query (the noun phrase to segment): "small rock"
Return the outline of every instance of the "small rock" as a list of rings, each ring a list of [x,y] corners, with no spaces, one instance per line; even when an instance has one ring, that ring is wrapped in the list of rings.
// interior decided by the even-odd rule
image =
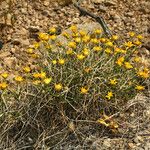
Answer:
[[[103,143],[104,146],[108,148],[109,147],[111,147],[111,143],[110,139],[105,139]]]
[[[27,40],[21,40],[21,44],[25,46],[29,46],[30,44],[29,39],[25,39]]]
[[[102,12],[106,12],[107,11],[107,7],[100,5],[98,8],[99,11]]]
[[[33,33],[38,32],[39,32],[39,27],[37,26],[31,26],[28,28],[29,32],[35,32]]]
[[[108,0],[104,1],[104,4],[107,6],[115,6],[117,4],[116,1],[112,0]]]
[[[93,3],[98,4],[102,3],[104,0],[92,0]]]
[[[45,10],[43,10],[42,12],[42,16],[43,15],[47,17],[49,16],[49,11]]]
[[[0,55],[0,59],[2,59],[11,55],[11,53],[9,52],[2,52]]]
[[[14,68],[16,63],[16,58],[14,57],[8,57],[4,59],[4,65],[5,65],[10,68]]]
[[[11,44],[15,45],[19,45],[20,43],[20,39],[15,39],[13,40],[12,40]]]
[[[133,149],[137,147],[136,146],[134,143],[128,143],[129,148]]]
[[[7,15],[6,24],[10,26],[12,26],[12,16],[9,12]]]
[[[50,3],[49,0],[46,0],[43,2],[44,6],[49,6]]]

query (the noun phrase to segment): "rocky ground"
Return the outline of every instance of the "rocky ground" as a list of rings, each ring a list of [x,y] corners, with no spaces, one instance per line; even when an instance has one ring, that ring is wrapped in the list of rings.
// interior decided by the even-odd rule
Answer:
[[[62,6],[58,3],[54,2],[52,4],[50,0],[42,0],[44,1],[36,0],[12,0],[12,3],[7,3],[10,1],[8,0],[4,1],[0,1],[0,39],[3,43],[3,47],[0,51],[0,73],[5,69],[9,70],[10,72],[16,68],[20,62],[24,60],[24,51],[36,40],[38,31],[47,31],[51,27],[59,27],[63,30],[67,29],[71,24],[81,24],[89,22],[94,22],[94,20],[86,16],[80,16],[79,11],[71,3],[67,6]],[[118,34],[122,38],[128,31],[134,31],[139,33],[143,35],[145,39],[142,49],[147,58],[150,54],[150,25],[149,27],[150,20],[150,16],[148,15],[150,12],[150,3],[146,0],[85,0],[83,6],[91,12],[98,16],[102,16],[106,21],[111,30],[114,34]],[[84,142],[84,146],[79,145],[74,148],[71,145],[72,145],[70,140],[70,144],[67,144],[68,147],[58,147],[58,149],[78,149],[91,149],[95,150],[112,149],[116,149],[121,150],[125,149],[148,150],[150,149],[150,135],[142,136],[138,135],[133,138],[125,138],[119,137],[111,138],[106,136],[106,138],[99,138],[95,133],[94,135],[88,136]],[[145,127],[142,133],[150,133],[150,127]]]

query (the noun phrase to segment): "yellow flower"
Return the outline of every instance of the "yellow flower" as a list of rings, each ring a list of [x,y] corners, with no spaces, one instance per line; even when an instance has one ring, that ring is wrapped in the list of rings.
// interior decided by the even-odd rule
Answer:
[[[39,39],[44,40],[48,40],[49,39],[49,35],[46,33],[39,33]]]
[[[28,73],[31,71],[30,67],[27,66],[23,68],[24,71]]]
[[[116,62],[119,66],[123,66],[122,65],[124,61],[124,57],[119,57]]]
[[[86,57],[82,54],[78,54],[77,57],[78,60],[82,60]]]
[[[43,78],[41,79],[46,78],[46,73],[45,72],[41,72],[39,75],[39,78]]]
[[[87,74],[88,73],[92,70],[89,66],[89,68],[85,68],[84,70]]]
[[[54,65],[57,64],[57,60],[52,60],[52,64]]]
[[[82,51],[85,56],[88,56],[90,53],[89,49],[85,48],[84,47],[83,51]]]
[[[133,42],[135,43],[134,44],[138,46],[142,44],[143,43],[138,40],[137,40]]]
[[[106,98],[110,100],[113,96],[113,93],[111,91],[107,93]]]
[[[69,42],[68,45],[68,47],[75,49],[76,49],[76,43],[74,42]]]
[[[135,57],[134,60],[136,62],[138,62],[142,59],[139,57]]]
[[[15,79],[17,82],[22,82],[24,80],[23,77],[19,76],[16,76]]]
[[[95,44],[98,44],[99,42],[97,38],[93,38],[92,40],[91,38],[91,42]]]
[[[62,35],[67,38],[69,38],[70,37],[68,33],[67,32],[63,32]]]
[[[72,35],[73,38],[75,38],[79,37],[79,33],[75,33],[75,31]]]
[[[78,29],[76,25],[72,25],[69,29],[73,32],[77,32]]]
[[[69,55],[73,54],[73,50],[72,49],[68,49],[66,52],[67,55]]]
[[[81,38],[77,37],[76,39],[75,37],[75,42],[78,43],[82,42],[81,41]]]
[[[59,59],[58,62],[59,64],[63,65],[65,63],[65,59]]]
[[[50,38],[50,39],[54,41],[56,38],[56,36],[54,35],[52,35],[48,37]]]
[[[135,32],[130,32],[128,33],[130,37],[133,37],[135,34]]]
[[[148,71],[141,71],[137,72],[138,76],[142,77],[143,78],[149,78],[149,74]]]
[[[142,38],[143,40],[143,36],[141,35],[137,35],[137,38],[141,40]]]
[[[112,47],[113,45],[113,43],[109,41],[107,43],[106,41],[106,46]]]
[[[126,62],[124,63],[126,68],[129,69],[133,68],[133,66],[128,62]]]
[[[102,50],[102,47],[98,46],[94,46],[96,47],[93,47],[93,50],[97,52]]]
[[[33,76],[35,78],[39,78],[40,77],[40,73],[34,73]]]
[[[32,58],[36,58],[34,59],[41,57],[37,54],[32,54],[30,55]]]
[[[130,42],[125,42],[125,46],[130,48],[131,47],[133,46],[133,43],[129,41]]]
[[[106,38],[100,38],[100,40],[103,44],[104,43],[106,42]]]
[[[31,54],[35,53],[33,51],[33,48],[28,48],[27,51],[27,53]]]
[[[61,91],[63,87],[61,83],[56,84],[54,86],[56,91]]]
[[[119,37],[117,35],[113,35],[112,38],[114,40],[118,40]]]
[[[105,51],[106,53],[111,54],[113,53],[111,49],[110,48],[106,48]]]
[[[7,88],[8,84],[6,82],[2,82],[1,84],[0,82],[0,89],[3,89]]]
[[[8,73],[5,72],[0,75],[4,78],[7,78],[8,77]]]
[[[49,84],[51,82],[52,78],[45,78],[44,81],[45,84]]]
[[[108,82],[112,85],[116,85],[117,83],[116,79],[117,80],[115,77],[114,79],[110,79],[110,82]]]
[[[97,29],[93,32],[96,34],[101,34],[102,32],[102,30],[101,29]]]
[[[79,32],[82,37],[86,35],[87,34],[86,31],[80,30]]]
[[[106,120],[101,119],[98,119],[97,122],[107,127],[110,125],[104,121]]]
[[[88,89],[84,87],[81,87],[80,91],[82,95],[83,94],[87,94],[88,93]]]
[[[121,53],[121,48],[116,47],[115,50],[114,48],[115,53]]]
[[[36,80],[32,82],[33,84],[37,85],[41,83],[41,81],[40,80]]]
[[[56,33],[56,29],[57,28],[53,27],[49,29],[49,32],[53,34]]]
[[[145,89],[145,87],[140,85],[137,85],[135,88],[135,89],[140,91]]]
[[[36,41],[33,45],[35,49],[39,48],[40,44],[37,42]]]
[[[84,43],[88,43],[90,40],[90,36],[86,35],[88,36],[84,36],[82,39],[82,40]]]

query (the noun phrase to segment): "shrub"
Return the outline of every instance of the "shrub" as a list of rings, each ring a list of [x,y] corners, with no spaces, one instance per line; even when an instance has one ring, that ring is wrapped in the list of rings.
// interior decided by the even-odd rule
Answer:
[[[8,79],[9,75],[7,72],[1,73],[1,79],[0,88],[2,91],[1,97],[3,106],[1,110],[1,122],[8,120],[13,123],[20,119],[22,123],[29,119],[32,123],[32,119],[41,124],[40,128],[48,128],[47,125],[62,124],[64,124],[70,120],[81,119],[90,119],[112,129],[113,130],[118,128],[118,124],[112,121],[109,121],[109,116],[122,110],[126,102],[134,97],[139,92],[146,92],[148,84],[149,72],[148,68],[140,64],[140,50],[141,42],[143,37],[132,32],[128,34],[128,40],[124,43],[116,34],[109,38],[102,34],[101,29],[96,29],[92,32],[88,32],[83,30],[79,30],[76,26],[72,25],[69,32],[63,32],[60,37],[56,35],[57,30],[55,28],[51,28],[47,33],[39,33],[39,42],[34,43],[26,52],[28,56],[32,58],[34,64],[27,62],[25,66],[21,69],[20,73],[14,77],[13,86]],[[98,120],[100,111],[103,117]],[[61,36],[63,36],[67,42],[62,41],[63,38]],[[51,119],[46,114],[52,115]]]

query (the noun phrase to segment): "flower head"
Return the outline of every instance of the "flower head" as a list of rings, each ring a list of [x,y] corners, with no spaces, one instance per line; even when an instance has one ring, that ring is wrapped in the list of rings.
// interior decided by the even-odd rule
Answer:
[[[23,77],[19,76],[16,76],[15,79],[17,82],[22,82],[24,80]]]
[[[39,39],[41,40],[45,40],[46,42],[49,38],[49,35],[46,33],[39,33]]]
[[[61,91],[63,87],[61,83],[57,83],[59,84],[55,84],[54,87],[56,91]]]
[[[29,73],[31,70],[29,66],[27,66],[22,69],[27,73]]]
[[[73,50],[72,49],[68,49],[66,52],[67,55],[69,55],[73,54]]]
[[[145,89],[145,87],[140,85],[137,85],[135,88],[135,89],[140,91]]]
[[[107,93],[106,97],[109,101],[113,96],[113,93],[111,91]]]
[[[85,56],[88,56],[90,53],[89,49],[85,48],[84,47],[83,51],[82,51]]]
[[[96,52],[103,50],[101,49],[103,48],[99,46],[95,46],[94,48],[93,46],[93,50]]]
[[[57,60],[52,60],[52,64],[54,65],[57,64]]]
[[[46,84],[49,84],[52,80],[52,78],[46,78],[42,81]]]
[[[1,84],[0,82],[0,89],[4,89],[3,90],[7,88],[8,84],[6,82],[2,82]]]
[[[143,36],[141,35],[137,35],[137,37],[139,40],[143,39]]]
[[[130,32],[127,34],[131,37],[133,37],[135,34],[135,32]]]
[[[82,54],[78,54],[77,57],[78,60],[82,60],[86,57]]]
[[[116,85],[117,83],[117,79],[115,77],[114,79],[110,79],[110,82],[108,82],[112,85]]]
[[[93,32],[96,34],[101,34],[102,32],[102,30],[101,29],[97,29]]]
[[[49,29],[49,32],[52,34],[56,33],[56,29],[57,28],[53,27]]]
[[[116,62],[119,66],[123,66],[122,65],[124,61],[124,57],[122,56],[123,57],[119,57]]]
[[[124,63],[126,68],[129,69],[133,68],[133,66],[128,62],[126,62]]]
[[[7,78],[8,77],[8,73],[5,72],[0,75],[4,78]]]
[[[90,40],[90,36],[86,35],[87,36],[83,36],[82,40],[84,43],[88,43]]]
[[[106,48],[105,51],[107,54],[112,54],[113,53],[111,49],[110,48]]]
[[[69,42],[68,45],[68,47],[75,49],[76,49],[76,43],[74,42]]]
[[[83,94],[87,94],[88,93],[88,89],[84,87],[81,87],[80,91],[82,95]]]
[[[128,41],[130,42],[125,42],[125,46],[129,48],[133,46],[134,46],[132,42]]]
[[[114,40],[118,40],[119,37],[117,35],[113,35],[112,38]]]
[[[63,65],[65,63],[65,59],[59,59],[58,62],[59,64]]]

